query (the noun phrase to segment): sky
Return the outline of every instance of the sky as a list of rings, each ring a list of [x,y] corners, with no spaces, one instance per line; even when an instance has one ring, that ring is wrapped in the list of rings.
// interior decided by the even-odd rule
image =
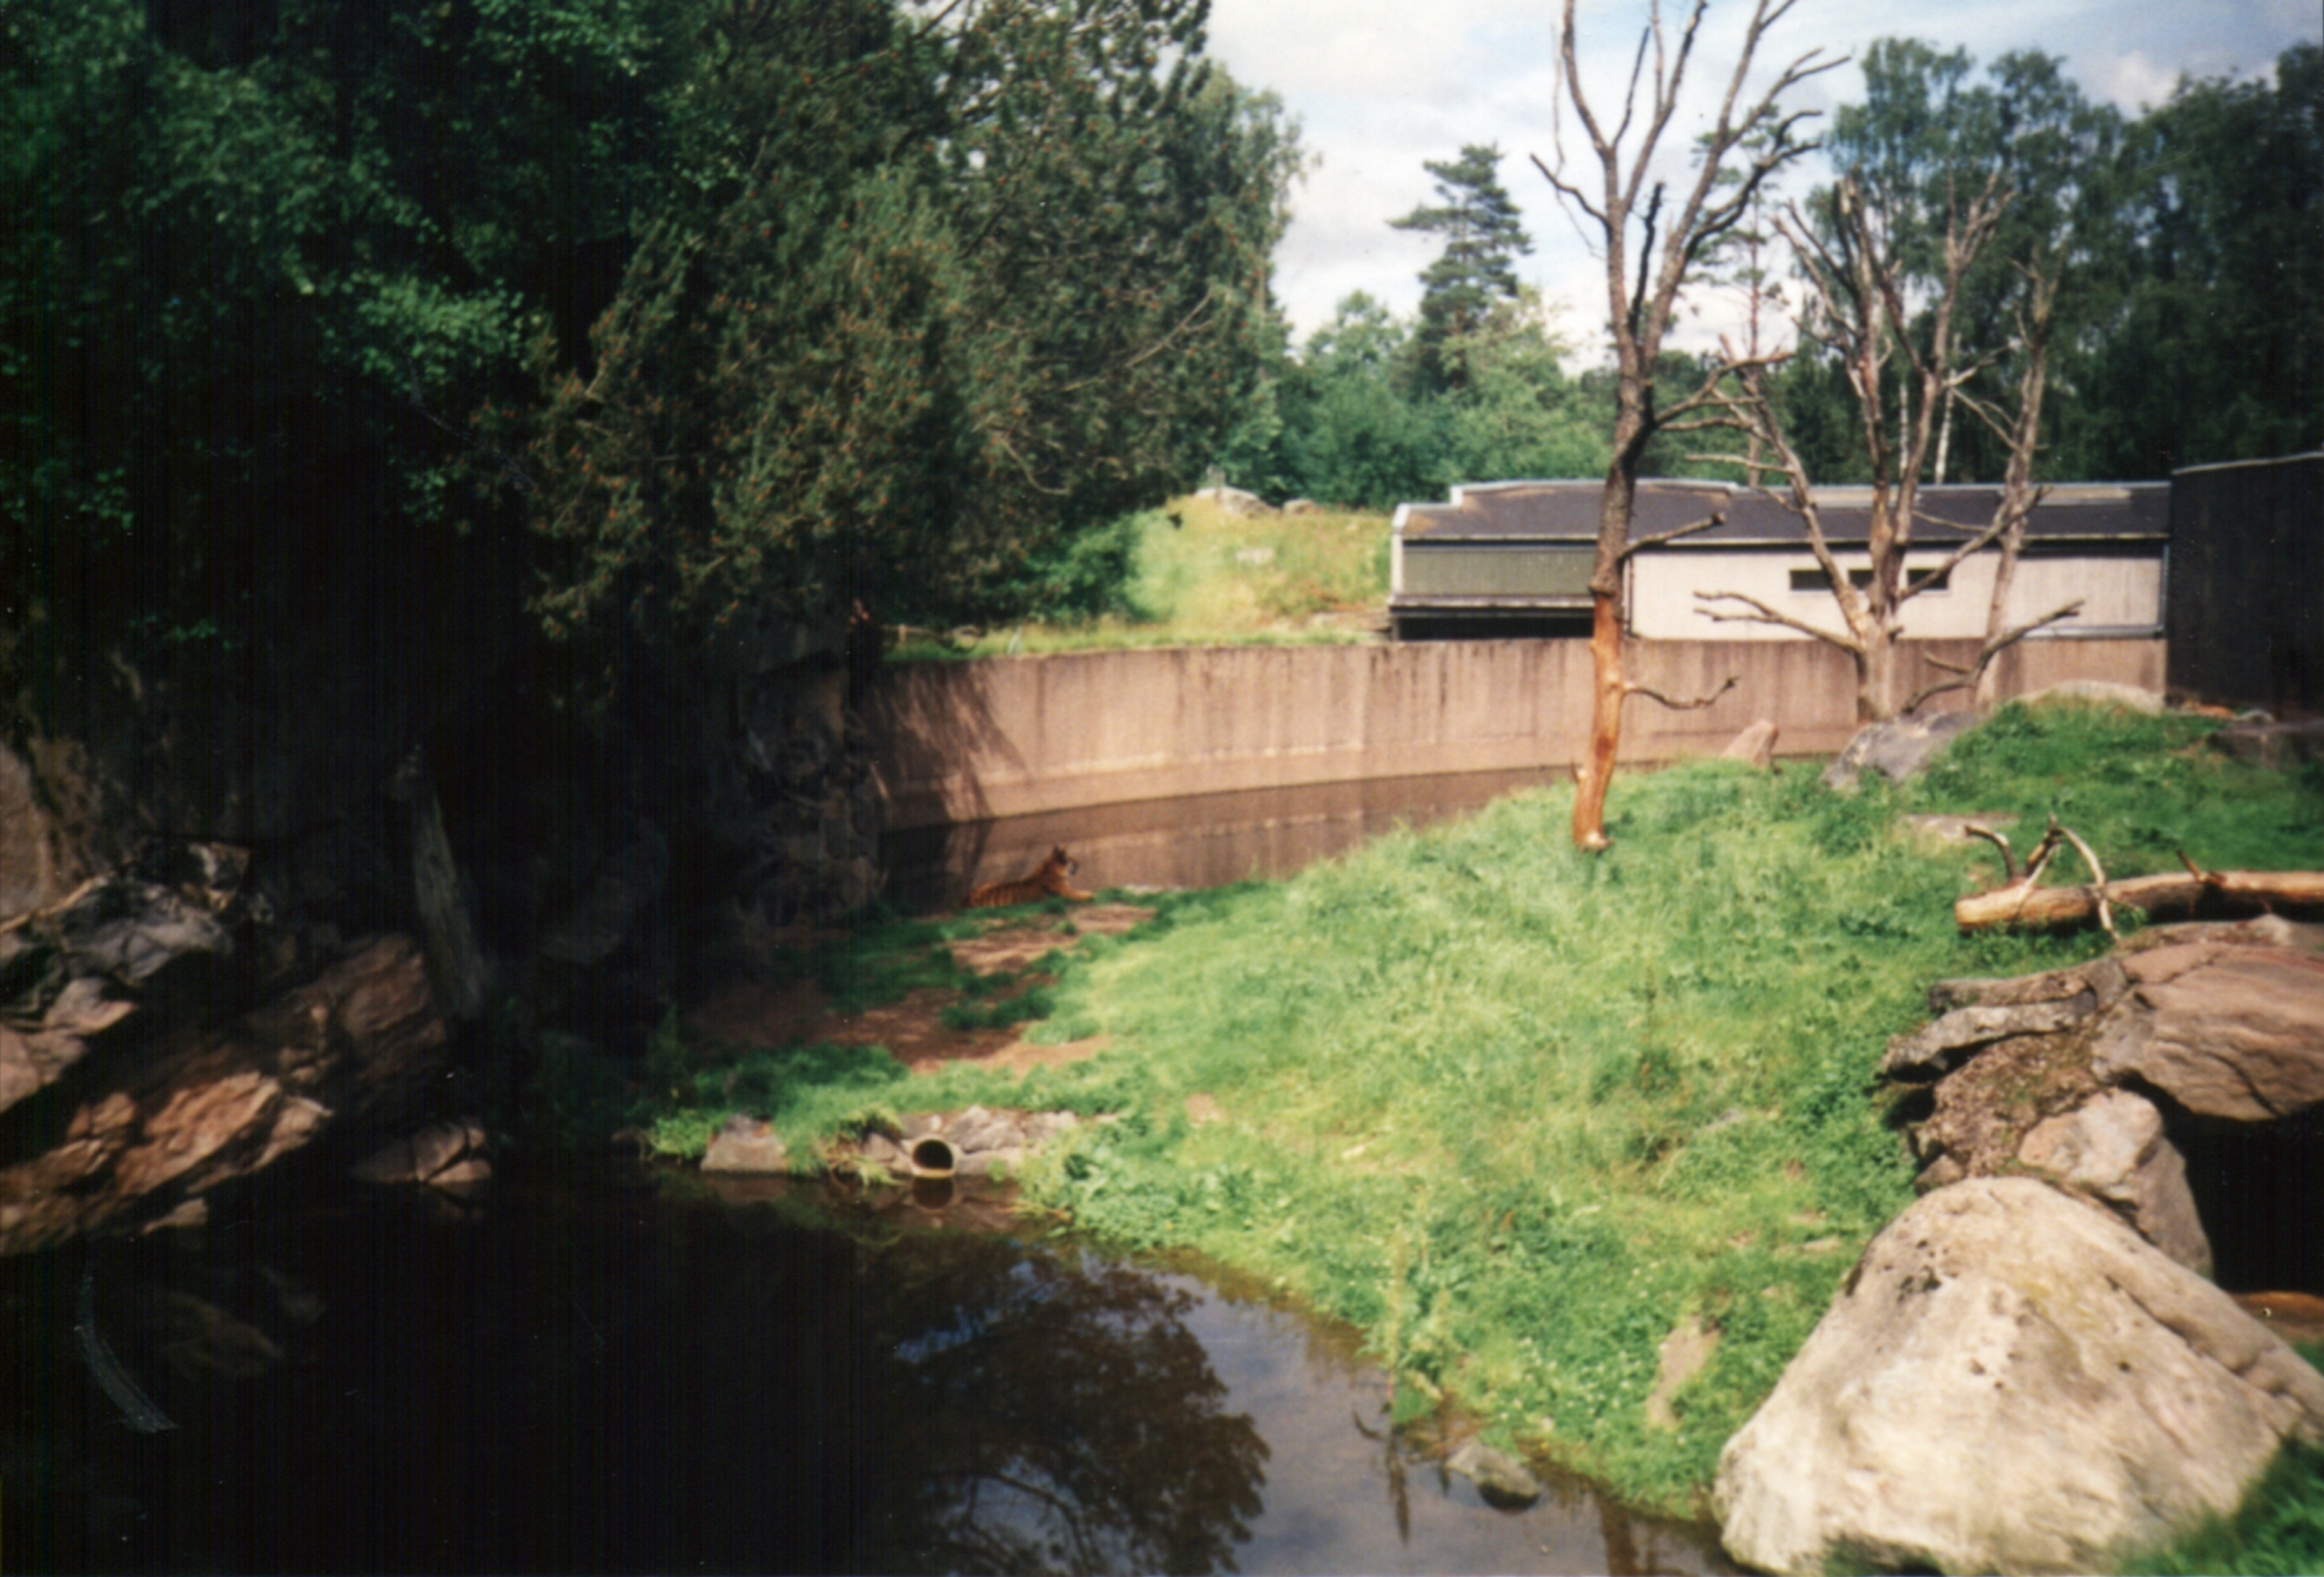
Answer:
[[[1314,165],[1293,195],[1294,221],[1277,255],[1276,290],[1301,339],[1329,319],[1338,300],[1360,290],[1408,315],[1419,300],[1418,273],[1437,253],[1435,237],[1390,229],[1387,222],[1432,198],[1424,160],[1452,160],[1465,143],[1497,143],[1504,152],[1500,179],[1520,207],[1536,251],[1517,263],[1520,279],[1541,289],[1566,340],[1593,360],[1600,344],[1606,290],[1602,271],[1527,156],[1556,165],[1552,65],[1558,0],[1213,0],[1210,52],[1246,86],[1273,90],[1297,121]],[[1985,61],[2013,50],[2039,49],[2061,57],[2086,93],[2133,113],[2166,99],[2179,76],[2267,75],[2282,49],[2324,33],[2318,0],[2190,0],[2126,6],[2121,0],[1800,0],[1764,42],[1752,80],[1762,84],[1796,56],[1819,48],[1826,58],[1853,56],[1880,36],[1913,35]],[[1663,141],[1681,155],[1709,124],[1735,60],[1750,0],[1712,0],[1681,115]],[[1578,11],[1582,78],[1601,114],[1616,103],[1646,14],[1643,0],[1582,0]],[[1794,89],[1787,105],[1823,109],[1861,98],[1861,75],[1848,63]],[[1678,345],[1708,344],[1732,309],[1714,300],[1698,303],[1696,320],[1674,335]],[[1567,154],[1587,158],[1588,145],[1568,131]],[[1819,166],[1792,178],[1798,190],[1823,175]],[[1676,17],[1686,0],[1666,0]]]

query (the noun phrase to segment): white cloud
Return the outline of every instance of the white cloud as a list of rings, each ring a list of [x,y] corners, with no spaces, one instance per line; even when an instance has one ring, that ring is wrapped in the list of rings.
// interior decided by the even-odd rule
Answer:
[[[1295,196],[1295,221],[1278,255],[1277,290],[1301,334],[1326,321],[1339,299],[1359,288],[1408,311],[1433,245],[1386,224],[1428,196],[1423,160],[1452,158],[1464,143],[1498,143],[1507,156],[1500,171],[1538,247],[1519,271],[1564,306],[1567,337],[1593,352],[1602,334],[1604,279],[1526,157],[1554,158],[1554,0],[1213,0],[1212,51],[1241,82],[1278,91],[1323,161]],[[1941,7],[1888,0],[1801,0],[1764,45],[1759,79],[1809,48],[1851,55],[1883,35],[1915,36],[1987,60],[2011,50],[2037,49],[2062,56],[2085,91],[2131,110],[2163,100],[2181,75],[2259,74],[2288,45],[2324,32],[2313,0],[2210,0],[2125,8],[2117,0],[1953,0]],[[1739,0],[1713,0],[1683,106],[1665,138],[1669,175],[1680,176],[1693,135],[1707,124],[1739,45],[1748,6]],[[1582,7],[1583,74],[1598,109],[1613,115],[1646,13],[1637,0],[1591,0]],[[1860,76],[1849,66],[1804,85],[1790,99],[1796,107],[1827,108],[1860,94]],[[1708,301],[1680,343],[1706,345],[1732,313]],[[1683,12],[1683,0],[1672,0],[1670,27]],[[1587,153],[1569,131],[1568,154]]]

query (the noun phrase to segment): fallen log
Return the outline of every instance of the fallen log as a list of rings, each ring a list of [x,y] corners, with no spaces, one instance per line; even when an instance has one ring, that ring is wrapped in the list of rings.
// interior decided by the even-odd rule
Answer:
[[[1956,926],[1963,932],[2006,926],[2049,927],[2077,924],[2099,917],[2102,905],[2137,909],[2149,918],[2181,917],[2210,906],[2231,912],[2267,912],[2281,908],[2324,908],[2324,872],[2199,872],[2129,878],[2089,886],[2040,887],[2034,875],[1956,901]]]

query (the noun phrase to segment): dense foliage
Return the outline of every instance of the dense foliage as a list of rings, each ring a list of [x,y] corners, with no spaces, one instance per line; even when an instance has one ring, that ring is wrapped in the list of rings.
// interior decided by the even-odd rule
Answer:
[[[972,612],[1022,595],[1024,564],[1193,480],[1249,397],[1268,320],[1268,262],[1299,155],[1281,113],[1203,61],[1203,0],[982,0],[935,11],[898,0],[577,0],[372,5],[351,0],[230,0],[216,5],[8,0],[0,5],[0,555],[11,623],[47,621],[129,649],[245,646],[303,552],[407,564],[432,596],[487,565],[505,622],[525,599],[549,636],[590,635],[587,653],[696,647],[733,616],[831,618],[860,597],[890,617]]]
[[[1969,279],[1956,329],[1969,353],[1989,363],[1966,392],[1973,397],[2009,387],[2018,368],[2027,266],[2055,278],[2058,292],[2041,476],[2051,480],[2156,479],[2181,466],[2293,453],[2324,445],[2324,49],[2302,43],[2280,57],[2272,78],[2182,79],[2169,100],[2135,118],[2087,98],[2056,58],[2031,51],[2003,55],[1981,70],[1969,54],[1908,40],[1883,40],[1865,54],[1866,98],[1834,114],[1827,151],[1897,217],[1895,241],[1924,309],[1947,213],[1995,179],[2013,198],[1997,233]],[[1820,479],[1866,481],[1867,460],[1844,372],[1810,325],[1802,356],[1779,377],[1787,429]],[[1997,480],[2006,466],[2006,447],[1963,408],[1954,412],[1942,480]],[[1830,193],[1817,192],[1805,206],[1819,217]]]
[[[299,552],[423,551],[463,518],[457,428],[485,392],[513,384],[528,337],[589,316],[591,260],[624,245],[631,216],[656,187],[661,103],[683,66],[659,8],[620,0],[558,6],[508,5],[381,7],[320,0],[148,5],[137,0],[7,0],[0,11],[0,548],[9,621],[87,622],[89,635],[134,657],[161,644],[231,647],[265,620],[271,579]]]
[[[1187,483],[1249,392],[1266,314],[1268,261],[1297,154],[1276,108],[1200,64],[1200,5],[991,3],[941,27],[865,0],[855,5],[768,4],[702,78],[691,166],[703,184],[647,235],[595,341],[595,366],[560,374],[528,436],[530,465],[544,480],[530,509],[557,551],[540,610],[551,631],[697,641],[742,618],[826,616],[860,600],[892,621],[1007,610],[1027,559]]]

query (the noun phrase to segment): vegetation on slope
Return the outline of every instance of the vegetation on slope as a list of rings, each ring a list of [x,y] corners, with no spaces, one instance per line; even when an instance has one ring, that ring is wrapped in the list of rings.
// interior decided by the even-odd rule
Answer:
[[[895,655],[906,660],[924,660],[1125,647],[1349,641],[1373,639],[1383,613],[1388,579],[1389,521],[1382,515],[1343,512],[1237,516],[1200,493],[1086,533],[1063,552],[1031,565],[1022,578],[1031,616],[1019,623],[982,630],[972,640],[956,641],[932,632],[910,632]]]
[[[1873,1098],[1873,1068],[1887,1037],[1916,1022],[1931,979],[2049,967],[2096,954],[2103,937],[1959,936],[1950,901],[1995,878],[1990,856],[1924,843],[1900,818],[1905,810],[2015,811],[2034,826],[2054,808],[2126,874],[2167,866],[2181,846],[2209,865],[2324,866],[2324,781],[2258,772],[2203,748],[2201,721],[2060,707],[2005,710],[1913,788],[1831,795],[1799,768],[1775,776],[1710,761],[1630,780],[1614,802],[1612,852],[1584,858],[1561,835],[1567,788],[1514,796],[1462,825],[1388,837],[1287,881],[1171,896],[1148,927],[1064,960],[1039,1039],[1113,1038],[1093,1062],[1034,1072],[1020,1084],[965,1069],[909,1083],[876,1052],[774,1054],[760,1110],[801,1142],[875,1115],[983,1102],[1120,1113],[1028,1167],[1027,1191],[1088,1230],[1131,1246],[1186,1245],[1270,1278],[1284,1292],[1363,1328],[1408,1418],[1447,1399],[1474,1413],[1492,1439],[1568,1461],[1652,1508],[1696,1510],[1721,1444],[1769,1389],[1864,1241],[1908,1198],[1909,1162]],[[1702,1372],[1663,1397],[1672,1426],[1647,1421],[1665,1338],[1687,1323],[1719,1333]],[[867,932],[864,952],[934,945],[942,930]],[[671,1114],[665,1134],[706,1134],[722,1106]]]

